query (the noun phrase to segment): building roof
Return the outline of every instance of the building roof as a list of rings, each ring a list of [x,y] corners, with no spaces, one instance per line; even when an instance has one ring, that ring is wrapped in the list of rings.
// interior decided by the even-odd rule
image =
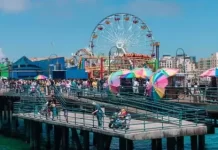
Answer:
[[[37,61],[48,60],[49,58],[50,57],[42,57],[41,58],[39,57],[40,58],[34,57],[35,58],[31,58],[29,59],[33,62]],[[56,57],[51,57],[50,58],[51,59],[63,58],[63,56],[60,56]]]
[[[34,65],[36,65],[34,63],[25,56],[24,56],[19,59],[14,63],[12,64],[15,65],[31,65],[29,64]]]

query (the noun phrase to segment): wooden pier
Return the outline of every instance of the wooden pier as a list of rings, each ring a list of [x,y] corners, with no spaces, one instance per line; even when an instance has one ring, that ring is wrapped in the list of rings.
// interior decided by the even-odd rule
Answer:
[[[37,113],[32,110],[32,112],[13,112],[13,106],[18,100],[11,100],[20,96],[14,94],[13,96],[1,97],[2,106],[1,109],[0,125],[6,125],[10,124],[10,128],[11,134],[16,132],[17,124],[17,119],[23,119],[25,124],[26,140],[29,142],[32,149],[41,150],[40,141],[42,130],[42,124],[46,124],[47,128],[46,129],[47,149],[52,149],[58,150],[62,148],[65,150],[74,148],[69,147],[69,130],[72,134],[72,140],[76,146],[76,149],[81,150],[90,150],[90,133],[93,133],[93,145],[99,150],[109,150],[112,138],[114,137],[119,138],[119,150],[133,150],[134,146],[133,141],[140,140],[152,140],[152,150],[162,150],[162,138],[167,138],[167,149],[172,150],[178,149],[183,150],[184,148],[184,136],[190,136],[192,150],[203,150],[205,146],[205,134],[214,134],[214,126],[203,123],[202,124],[199,118],[199,122],[193,121],[188,121],[184,119],[167,116],[160,113],[151,112],[128,106],[111,104],[106,102],[95,101],[103,106],[105,110],[114,108],[115,109],[126,108],[129,112],[135,114],[140,117],[133,117],[130,124],[130,128],[128,130],[114,129],[110,129],[108,126],[110,115],[103,116],[103,128],[98,128],[97,124],[97,120],[95,116],[91,115],[91,113],[87,111],[82,112],[76,111],[68,111],[68,121],[67,123],[62,110],[60,111],[57,117],[53,120]],[[90,105],[93,101],[93,99],[84,98],[80,98],[72,96],[64,96],[63,98],[79,106],[81,110],[87,109],[83,104]],[[54,128],[54,143],[51,143],[51,129]],[[81,131],[79,136],[77,131]],[[80,134],[84,138],[79,138]],[[28,99],[25,95],[23,98]],[[28,100],[28,104],[32,103]],[[145,117],[149,115],[149,119]],[[22,99],[21,94],[19,99]],[[0,128],[1,131],[5,128]]]

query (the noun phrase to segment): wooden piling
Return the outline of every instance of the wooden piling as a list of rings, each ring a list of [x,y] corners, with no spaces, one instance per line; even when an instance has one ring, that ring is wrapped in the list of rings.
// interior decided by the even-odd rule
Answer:
[[[110,150],[111,140],[112,142],[112,136],[105,135],[105,150]]]
[[[47,137],[46,145],[46,149],[51,149],[51,133],[50,135],[51,128],[52,126],[48,124],[46,124],[46,139]]]
[[[133,141],[131,140],[126,139],[122,138],[119,138],[119,149],[122,150],[133,150]]]
[[[87,150],[89,150],[90,145],[89,140],[90,135],[89,137],[89,131],[83,131],[83,142],[84,148],[82,149]]]
[[[96,145],[97,149],[98,150],[103,150],[104,148],[104,135],[99,133],[98,133],[96,134],[95,134],[97,138],[96,137],[97,143],[97,147]]]
[[[69,128],[65,127],[62,127],[62,146],[64,150],[68,150],[69,148]]]
[[[199,150],[204,150],[205,148],[205,135],[199,135],[198,138],[198,144]]]
[[[184,150],[184,136],[180,136],[182,137],[177,137],[177,150]]]
[[[34,131],[35,127],[34,126],[33,121],[30,121],[29,131],[30,133],[30,140],[29,138],[30,142],[30,148],[33,149],[34,149]]]
[[[195,135],[191,136],[190,135],[191,143],[191,149],[193,150],[197,150],[197,136]]]
[[[61,134],[61,130],[62,132],[61,127],[54,125],[54,144],[55,150],[59,150],[60,146]]]
[[[162,139],[156,139],[157,150],[162,150]]]
[[[93,132],[93,146],[96,146],[97,144],[97,137],[96,133]]]
[[[167,138],[167,150],[175,150],[176,143],[176,139],[173,137],[169,137],[171,138]]]
[[[82,150],[82,146],[77,132],[75,128],[73,128],[71,129],[72,135],[72,141],[75,142],[76,146],[76,149],[78,150]]]
[[[41,135],[41,123],[39,122],[34,122],[35,126],[35,128],[34,132],[35,130],[34,134],[35,132],[34,139],[35,137],[34,142],[34,146],[35,150],[40,150]]]
[[[152,139],[151,142],[151,144],[152,150],[156,150],[157,148],[156,139]]]

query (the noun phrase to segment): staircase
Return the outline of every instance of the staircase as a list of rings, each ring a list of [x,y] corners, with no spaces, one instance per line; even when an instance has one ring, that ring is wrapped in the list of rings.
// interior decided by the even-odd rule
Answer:
[[[20,94],[20,101],[18,102],[14,102],[14,106],[13,113],[30,113],[35,111],[38,111],[40,109],[41,109],[43,105],[47,102],[47,98],[45,96],[40,90],[40,88],[37,88],[35,94],[31,95],[27,93]],[[28,90],[29,92],[29,89]],[[37,109],[39,109],[37,110],[36,109]]]

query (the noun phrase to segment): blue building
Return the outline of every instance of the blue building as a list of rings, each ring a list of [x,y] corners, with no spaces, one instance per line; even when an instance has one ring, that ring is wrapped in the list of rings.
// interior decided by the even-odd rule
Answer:
[[[14,63],[13,62],[12,67],[9,73],[10,74],[9,77],[15,79],[32,79],[36,76],[40,74],[42,74],[42,72],[41,68],[34,63],[25,56],[22,57]]]
[[[32,59],[33,63],[41,68],[42,74],[48,77],[55,79],[65,79],[66,73],[65,74],[66,69],[65,64],[65,58],[63,57],[57,57],[55,58],[38,58]]]
[[[87,79],[88,77],[88,73],[83,69],[78,69],[77,67],[67,68],[65,66],[65,59],[64,57],[48,58],[39,58],[29,59],[25,56],[22,57],[14,63],[13,62],[12,68],[9,73],[10,74],[10,78],[19,79],[32,79],[38,75],[44,75],[51,78],[56,79]]]
[[[67,68],[66,73],[66,79],[88,79],[88,73],[84,71],[86,70],[84,69],[78,69],[78,67],[73,67],[71,68]]]

